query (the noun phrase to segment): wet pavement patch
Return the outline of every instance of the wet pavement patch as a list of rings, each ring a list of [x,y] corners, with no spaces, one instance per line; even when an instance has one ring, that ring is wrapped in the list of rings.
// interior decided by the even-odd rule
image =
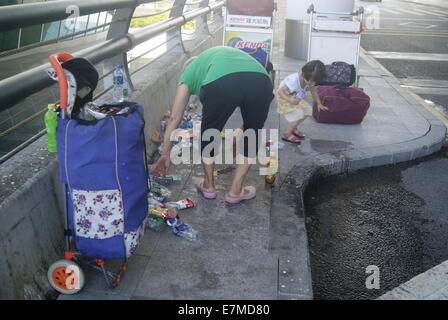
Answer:
[[[306,215],[306,225],[309,241],[314,299],[374,299],[415,276],[448,259],[448,206],[444,203],[448,192],[448,162],[447,149],[438,154],[422,161],[387,167],[374,168],[347,175],[341,175],[320,180],[310,185],[305,195]],[[367,276],[366,268],[371,265],[378,266],[380,273],[380,289],[366,289]]]

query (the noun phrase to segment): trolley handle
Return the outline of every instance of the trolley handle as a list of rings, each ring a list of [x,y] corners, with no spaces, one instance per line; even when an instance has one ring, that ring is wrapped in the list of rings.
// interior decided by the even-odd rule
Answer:
[[[307,12],[308,14],[313,13],[315,13],[314,9],[314,5],[312,3],[307,10]]]
[[[308,9],[307,8],[307,13],[310,14],[310,13],[319,14],[338,15],[357,16],[364,13],[364,9],[363,7],[359,7],[357,11],[353,12],[345,13],[347,12],[317,12],[314,10],[314,6],[312,3]]]
[[[64,62],[73,58],[72,55],[64,52],[60,52],[49,56],[49,61],[51,65],[54,69],[56,73],[58,80],[59,85],[60,101],[60,109],[67,109],[68,99],[68,86],[67,79],[62,67],[61,62]]]

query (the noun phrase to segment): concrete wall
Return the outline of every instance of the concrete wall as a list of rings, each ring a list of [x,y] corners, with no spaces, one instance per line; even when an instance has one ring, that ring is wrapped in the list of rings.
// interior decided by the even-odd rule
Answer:
[[[63,257],[64,244],[63,229],[64,212],[61,192],[62,188],[59,182],[57,161],[54,154],[49,154],[46,150],[46,138],[43,137],[17,155],[0,166],[0,299],[41,299],[50,298],[55,294],[50,288],[46,278],[47,269],[50,264]],[[156,150],[156,146],[151,143],[149,137],[151,133],[159,128],[161,118],[169,109],[173,100],[178,78],[184,62],[191,56],[196,55],[210,47],[222,44],[222,27],[215,27],[210,36],[199,36],[192,40],[184,42],[186,52],[172,52],[160,58],[135,75],[134,81],[136,89],[132,95],[132,100],[137,101],[144,106],[146,123],[145,131],[147,139],[148,152],[149,156]]]

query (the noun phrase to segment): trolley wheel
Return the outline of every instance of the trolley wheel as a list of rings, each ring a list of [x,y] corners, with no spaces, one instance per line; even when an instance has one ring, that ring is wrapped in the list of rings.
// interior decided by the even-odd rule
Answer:
[[[120,266],[119,270],[122,272],[127,272],[128,267],[125,265],[121,266]]]
[[[83,288],[85,281],[84,273],[83,272],[79,265],[72,261],[66,260],[59,260],[51,265],[47,273],[47,277],[50,284],[55,290],[63,294],[74,294],[78,292]]]

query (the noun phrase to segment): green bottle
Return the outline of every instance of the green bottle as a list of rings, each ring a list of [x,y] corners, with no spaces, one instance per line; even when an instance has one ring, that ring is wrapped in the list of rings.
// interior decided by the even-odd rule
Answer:
[[[56,135],[57,121],[57,117],[56,106],[53,104],[49,104],[48,107],[48,111],[45,113],[44,120],[46,126],[47,132],[47,148],[49,152],[55,152],[57,151],[56,144]]]

